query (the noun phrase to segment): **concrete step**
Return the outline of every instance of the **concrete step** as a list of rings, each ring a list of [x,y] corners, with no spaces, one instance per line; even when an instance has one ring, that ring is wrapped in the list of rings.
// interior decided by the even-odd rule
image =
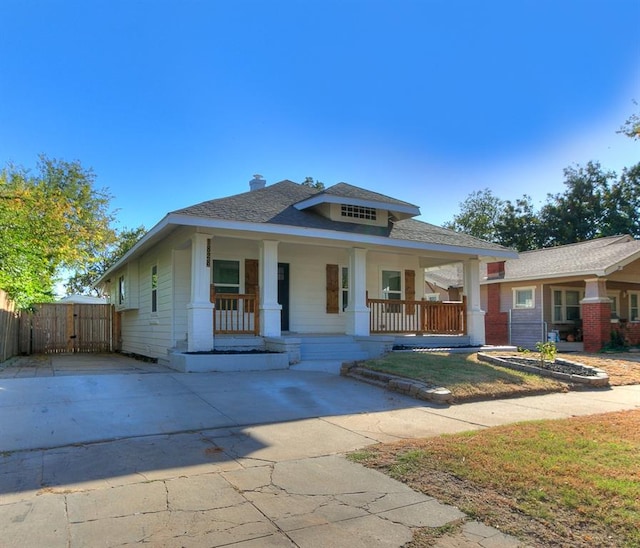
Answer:
[[[301,349],[301,360],[336,360],[347,361],[364,360],[368,358],[368,354],[363,350],[356,348],[339,348],[335,349],[331,348],[320,348],[311,350],[307,349]]]
[[[305,371],[316,371],[340,375],[342,364],[342,360],[304,360],[296,364],[290,366],[290,370]]]
[[[325,360],[350,361],[367,359],[368,354],[352,337],[346,336],[327,336],[323,337],[302,337],[300,346],[301,358],[303,361],[310,360]]]
[[[426,348],[446,348],[465,347],[470,346],[470,337],[466,335],[426,335],[422,336],[397,336],[394,343],[397,346],[415,347]]]

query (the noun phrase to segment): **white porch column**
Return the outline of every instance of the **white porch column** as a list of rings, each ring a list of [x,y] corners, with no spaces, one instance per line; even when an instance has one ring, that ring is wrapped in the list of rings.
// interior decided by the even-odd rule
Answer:
[[[195,232],[191,240],[191,292],[190,301],[187,305],[188,351],[192,352],[199,351],[210,351],[213,347],[213,311],[214,305],[210,301],[211,268],[207,264],[207,242],[209,235]]]
[[[480,301],[480,261],[477,259],[464,260],[463,267],[463,272],[464,278],[463,283],[464,293],[467,299],[467,331],[472,345],[485,345],[485,324],[484,320],[485,312],[481,310]]]
[[[349,274],[348,305],[345,311],[346,317],[346,334],[350,335],[365,336],[369,336],[370,332],[369,310],[366,303],[366,250],[359,248],[351,248],[349,251]]]
[[[278,302],[278,241],[264,240],[260,246],[260,270],[259,274],[260,282],[260,325],[261,335],[267,337],[281,337],[281,311],[282,307]]]

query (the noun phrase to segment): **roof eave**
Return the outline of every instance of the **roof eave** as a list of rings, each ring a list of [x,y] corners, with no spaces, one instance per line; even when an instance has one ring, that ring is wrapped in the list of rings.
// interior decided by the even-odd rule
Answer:
[[[290,226],[286,225],[259,223],[251,223],[240,221],[230,221],[181,215],[169,214],[166,221],[171,224],[214,229],[218,228],[268,234],[313,238],[388,247],[394,247],[406,249],[439,251],[467,255],[477,255],[482,257],[511,258],[517,258],[517,252],[507,249],[490,249],[468,246],[459,246],[447,244],[433,244],[411,240],[403,240],[377,236],[329,230]]]

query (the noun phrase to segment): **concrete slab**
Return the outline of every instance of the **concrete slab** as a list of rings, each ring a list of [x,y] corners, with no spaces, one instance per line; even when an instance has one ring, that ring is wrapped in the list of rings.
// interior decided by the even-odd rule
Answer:
[[[380,412],[325,417],[324,420],[352,432],[356,432],[374,442],[386,443],[404,439],[410,439],[418,437],[428,437],[448,433],[454,433],[482,428],[485,426],[478,424],[473,424],[465,420],[463,415],[457,418],[446,416],[449,408],[442,408],[442,415],[433,411],[439,408],[435,406],[424,406],[414,408],[402,409]]]
[[[148,543],[157,546],[320,547],[333,546],[399,547],[409,541],[414,527],[435,527],[466,518],[460,511],[414,491],[384,475],[347,461],[341,454],[377,442],[482,428],[515,421],[638,408],[640,404],[640,386],[441,407],[417,401],[323,372],[275,371],[249,374],[127,374],[0,379],[0,525],[3,545],[33,547],[75,547]],[[467,546],[519,546],[516,540],[480,523],[465,523],[458,541]]]

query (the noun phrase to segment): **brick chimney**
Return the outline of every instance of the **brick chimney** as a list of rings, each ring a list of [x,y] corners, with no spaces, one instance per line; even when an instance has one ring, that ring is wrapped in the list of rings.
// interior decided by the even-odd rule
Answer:
[[[505,261],[498,262],[487,263],[487,280],[503,279],[505,276]]]
[[[250,190],[252,191],[264,188],[266,185],[266,180],[259,174],[254,174],[253,179],[249,182],[250,186]]]

